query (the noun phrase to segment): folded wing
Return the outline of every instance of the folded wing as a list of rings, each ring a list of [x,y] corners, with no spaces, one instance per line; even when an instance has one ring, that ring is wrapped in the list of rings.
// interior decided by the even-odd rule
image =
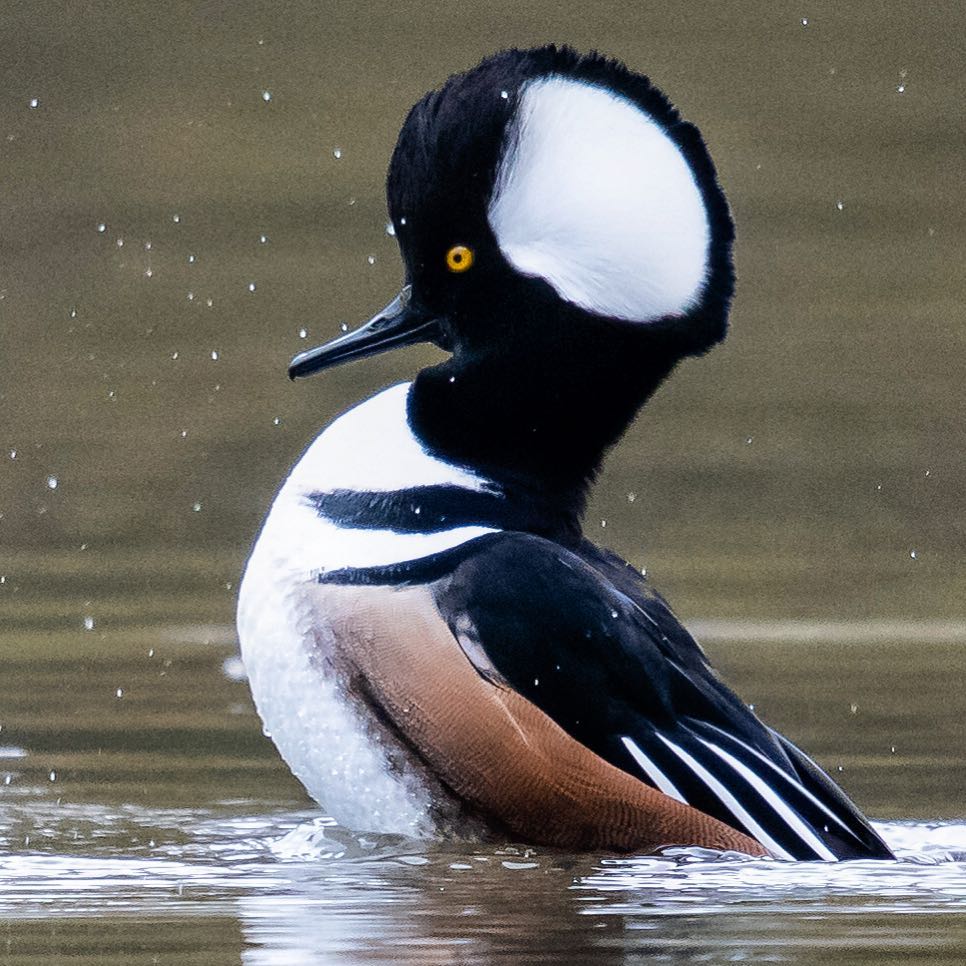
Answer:
[[[846,795],[800,749],[765,725],[718,678],[703,653],[660,597],[626,563],[587,544],[572,550],[535,536],[509,533],[480,541],[480,548],[433,588],[438,609],[479,673],[519,692],[596,755],[662,792],[752,836],[777,856],[793,859],[826,860],[891,856],[887,847]]]

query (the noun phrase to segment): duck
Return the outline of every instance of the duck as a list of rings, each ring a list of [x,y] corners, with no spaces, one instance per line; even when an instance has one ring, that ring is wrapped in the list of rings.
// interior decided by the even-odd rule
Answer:
[[[719,677],[700,646],[640,570],[583,536],[582,516],[602,462],[650,397],[682,360],[703,355],[725,337],[735,281],[730,210],[702,135],[647,77],[604,55],[552,45],[497,52],[428,93],[408,112],[386,176],[388,212],[406,275],[402,292],[361,326],[293,358],[288,375],[296,379],[398,347],[431,342],[446,358],[357,404],[323,429],[283,482],[251,552],[239,590],[237,624],[242,657],[265,732],[311,796],[340,824],[361,832],[480,841],[507,840],[574,851],[649,852],[669,847],[698,847],[792,860],[890,858],[890,849],[851,800],[801,749],[766,724]]]

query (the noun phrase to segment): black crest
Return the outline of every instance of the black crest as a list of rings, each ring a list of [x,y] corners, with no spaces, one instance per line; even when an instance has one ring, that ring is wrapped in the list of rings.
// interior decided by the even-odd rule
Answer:
[[[513,122],[523,91],[530,80],[557,75],[605,88],[638,106],[663,128],[689,164],[707,210],[711,236],[707,279],[698,305],[689,314],[687,325],[666,325],[680,355],[703,352],[724,337],[734,280],[731,252],[734,233],[728,207],[707,148],[696,126],[682,119],[667,97],[646,76],[629,70],[622,62],[595,53],[581,54],[569,47],[551,45],[526,50],[512,49],[494,54],[469,71],[451,76],[439,89],[429,92],[412,108],[402,128],[390,164],[387,185],[389,211],[399,237],[409,276],[432,284],[439,247],[457,243],[467,231],[496,245],[486,217],[500,162],[514,133]]]

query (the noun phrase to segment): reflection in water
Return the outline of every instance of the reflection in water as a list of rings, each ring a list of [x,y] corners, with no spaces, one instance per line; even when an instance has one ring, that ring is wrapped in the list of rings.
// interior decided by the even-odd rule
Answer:
[[[966,939],[966,825],[959,823],[892,823],[878,827],[898,856],[897,862],[789,863],[690,849],[672,849],[659,856],[599,858],[532,849],[429,845],[393,836],[359,837],[307,812],[246,813],[241,803],[204,811],[33,805],[26,802],[0,808],[0,833],[7,845],[28,827],[35,831],[30,845],[0,862],[0,913],[25,936],[33,919],[50,918],[78,921],[105,914],[131,918],[237,917],[244,944],[243,961],[250,964],[379,960],[413,963],[491,962],[503,956],[519,956],[530,962],[587,962],[600,958],[633,961],[644,953],[717,961],[743,950],[743,959],[789,962],[857,944],[856,929],[871,956],[907,956],[914,948],[939,953]],[[850,923],[829,935],[828,919]]]
[[[854,927],[867,930],[865,945],[878,956],[904,954],[924,940],[935,948],[962,941],[964,929],[937,943],[935,916],[954,918],[966,904],[966,826],[881,826],[882,832],[901,857],[897,863],[793,864],[677,849],[664,856],[603,860],[528,852],[428,853],[341,865],[324,876],[304,875],[304,867],[291,866],[290,893],[283,897],[258,892],[238,899],[249,964],[308,961],[338,953],[361,960],[380,959],[425,963],[488,962],[515,955],[529,962],[584,962],[654,955],[729,958],[742,949],[741,959],[791,961],[830,948],[828,930],[815,925],[830,916],[848,915]],[[918,924],[912,920],[917,911],[928,917]],[[897,916],[904,917],[901,933],[896,931]]]

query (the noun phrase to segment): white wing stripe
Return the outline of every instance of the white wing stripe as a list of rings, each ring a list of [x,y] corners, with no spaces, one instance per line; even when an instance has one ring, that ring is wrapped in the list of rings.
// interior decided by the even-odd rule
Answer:
[[[637,745],[630,737],[623,736],[621,740],[630,754],[645,773],[654,781],[660,791],[682,803],[687,804],[685,798],[671,781]]]
[[[793,856],[770,837],[727,788],[689,754],[662,735],[657,735],[708,787],[744,826],[751,835],[778,857],[793,860]]]
[[[828,848],[805,824],[800,817],[763,780],[744,764],[716,745],[702,738],[704,744],[719,756],[750,783],[797,834],[822,858],[828,861],[836,861],[837,857]]]
[[[854,831],[843,820],[793,776],[788,773],[752,746],[735,736],[729,734],[713,725],[708,726],[735,741],[770,767],[833,820],[850,835],[854,836]]]

